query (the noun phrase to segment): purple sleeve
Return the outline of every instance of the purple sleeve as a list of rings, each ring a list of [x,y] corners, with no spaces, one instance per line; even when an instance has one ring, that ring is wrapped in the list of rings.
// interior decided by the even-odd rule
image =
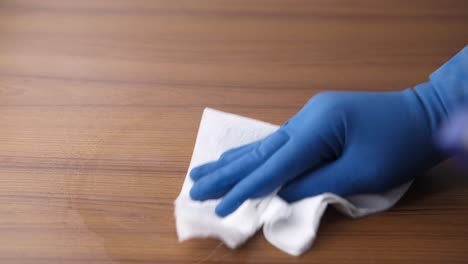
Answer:
[[[449,120],[444,125],[440,131],[437,140],[438,145],[449,154],[461,157],[465,162],[468,162],[468,106],[460,109],[456,112],[450,116]]]

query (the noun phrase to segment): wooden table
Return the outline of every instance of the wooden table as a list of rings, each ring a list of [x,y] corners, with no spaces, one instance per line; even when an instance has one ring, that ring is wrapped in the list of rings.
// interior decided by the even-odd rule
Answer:
[[[190,158],[203,108],[207,106],[280,124],[299,109],[307,99],[322,90],[387,90],[402,89],[427,80],[428,75],[468,43],[468,2],[464,0],[432,1],[315,0],[309,1],[238,0],[168,1],[96,0],[74,1],[52,0],[43,1],[1,0],[0,8],[0,263],[266,263],[447,263],[468,262],[468,176],[446,164],[419,178],[407,196],[391,211],[359,220],[351,220],[333,211],[327,213],[313,249],[300,258],[291,257],[270,246],[259,234],[239,250],[231,251],[215,240],[198,240],[179,244],[176,237],[173,213],[173,201],[179,192]]]

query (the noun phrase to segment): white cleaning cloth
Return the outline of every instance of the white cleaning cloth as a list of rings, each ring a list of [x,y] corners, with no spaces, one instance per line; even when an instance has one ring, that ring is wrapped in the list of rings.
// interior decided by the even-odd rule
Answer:
[[[267,240],[279,249],[292,255],[300,255],[309,248],[314,240],[322,216],[328,204],[333,204],[337,209],[353,218],[363,216],[385,210],[394,205],[409,188],[410,182],[382,194],[362,195],[357,195],[344,198],[330,193],[326,193],[288,204],[273,193],[266,197],[246,201],[233,213],[224,218],[218,217],[215,213],[215,208],[220,200],[210,200],[202,202],[192,200],[188,194],[193,183],[188,172],[181,191],[175,202],[175,213],[177,233],[180,241],[195,238],[204,238],[208,237],[221,239],[229,248],[235,248],[243,243],[263,226],[263,232]],[[265,137],[276,130],[278,126],[228,113],[206,108],[203,114],[189,170],[204,163],[218,159],[224,151]]]

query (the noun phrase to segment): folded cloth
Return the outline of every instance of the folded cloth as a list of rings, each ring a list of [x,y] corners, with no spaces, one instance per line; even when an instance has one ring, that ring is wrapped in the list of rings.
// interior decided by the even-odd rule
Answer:
[[[355,218],[386,210],[395,204],[409,188],[411,181],[381,194],[370,194],[356,195],[343,198],[331,193],[326,193],[288,204],[274,193],[262,198],[247,200],[233,213],[224,218],[218,217],[215,213],[215,207],[221,200],[195,201],[190,198],[189,191],[193,184],[188,172],[181,191],[175,202],[175,209],[176,227],[179,241],[195,238],[216,238],[222,240],[229,248],[235,248],[242,244],[263,226],[263,232],[265,237],[270,243],[286,253],[297,256],[309,249],[315,239],[320,220],[328,204],[331,204],[346,215]],[[204,163],[215,160],[226,150],[264,138],[276,130],[278,126],[245,117],[206,108],[203,114],[189,170]]]

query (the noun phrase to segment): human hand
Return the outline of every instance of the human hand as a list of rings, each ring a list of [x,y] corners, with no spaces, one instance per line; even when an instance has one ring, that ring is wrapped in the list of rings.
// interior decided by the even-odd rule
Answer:
[[[433,130],[439,126],[439,121],[445,118],[442,105],[433,104],[434,88],[429,82],[415,88],[397,92],[331,92],[321,93],[314,97],[293,117],[284,125],[271,135],[259,141],[227,151],[216,161],[194,168],[189,174],[195,183],[190,192],[191,197],[196,200],[204,200],[224,197],[217,207],[215,212],[220,216],[225,216],[233,212],[247,199],[261,197],[280,187],[279,196],[290,202],[325,192],[329,192],[344,196],[361,193],[378,193],[387,190],[411,179],[420,172],[433,166],[441,160],[442,156],[433,143]],[[426,108],[431,105],[430,111]]]

